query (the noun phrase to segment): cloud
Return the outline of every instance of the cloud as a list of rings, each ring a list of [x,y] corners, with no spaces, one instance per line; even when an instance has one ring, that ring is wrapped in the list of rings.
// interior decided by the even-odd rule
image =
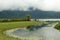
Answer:
[[[28,11],[30,7],[32,7],[34,11],[36,9],[37,9],[45,11],[60,11],[60,0],[0,0],[0,11],[7,10],[19,10]]]

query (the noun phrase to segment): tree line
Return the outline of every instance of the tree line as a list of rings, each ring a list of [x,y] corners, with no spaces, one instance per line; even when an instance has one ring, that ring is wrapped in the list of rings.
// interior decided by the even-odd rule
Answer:
[[[25,13],[27,14],[23,17],[25,18],[17,18],[7,19],[3,19],[1,20],[0,18],[0,22],[8,22],[19,21],[31,21],[31,15],[29,13]]]

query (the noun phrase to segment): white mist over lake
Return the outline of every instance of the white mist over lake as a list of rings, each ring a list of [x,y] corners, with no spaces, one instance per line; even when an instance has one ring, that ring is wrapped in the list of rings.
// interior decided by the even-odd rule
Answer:
[[[29,29],[24,28],[20,28],[9,30],[5,31],[6,35],[12,36],[13,37],[20,38],[26,40],[60,40],[60,34],[59,30],[55,29],[54,30],[54,26],[58,23],[51,23],[44,25],[44,26],[37,29],[32,30],[34,31],[29,31]]]

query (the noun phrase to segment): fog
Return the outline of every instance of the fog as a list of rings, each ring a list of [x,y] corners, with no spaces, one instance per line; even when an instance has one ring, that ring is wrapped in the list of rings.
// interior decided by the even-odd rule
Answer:
[[[33,9],[34,10],[39,9],[37,10],[50,11],[60,11],[60,0],[0,0],[0,11],[7,10],[14,10],[27,11],[31,11],[28,9],[32,7]]]

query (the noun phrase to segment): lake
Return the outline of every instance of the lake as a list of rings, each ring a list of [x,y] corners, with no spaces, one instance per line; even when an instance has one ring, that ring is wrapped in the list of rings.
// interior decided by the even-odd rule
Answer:
[[[39,25],[34,25],[28,26],[25,28],[19,28],[8,30],[4,32],[6,35],[18,38],[25,40],[60,40],[60,34],[59,30],[55,29],[54,30],[54,26],[58,23],[56,22],[49,22],[48,24],[46,23]]]

